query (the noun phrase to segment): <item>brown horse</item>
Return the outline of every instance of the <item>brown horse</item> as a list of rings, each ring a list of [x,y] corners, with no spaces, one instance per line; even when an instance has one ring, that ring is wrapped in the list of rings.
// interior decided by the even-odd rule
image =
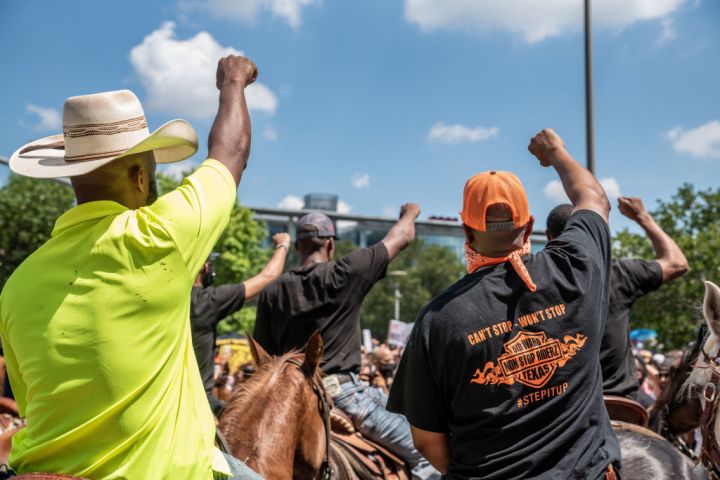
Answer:
[[[312,385],[321,385],[319,365],[322,357],[323,346],[320,334],[316,333],[309,339],[305,354],[292,352],[279,357],[271,357],[250,337],[251,352],[258,366],[257,373],[248,381],[238,386],[220,419],[220,428],[228,442],[232,455],[241,460],[266,479],[317,478],[327,452],[325,422],[318,404],[319,398]]]

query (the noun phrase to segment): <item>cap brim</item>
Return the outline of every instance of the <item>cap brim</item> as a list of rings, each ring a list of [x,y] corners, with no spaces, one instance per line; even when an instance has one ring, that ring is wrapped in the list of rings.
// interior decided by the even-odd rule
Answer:
[[[157,129],[142,141],[121,154],[89,160],[65,161],[65,150],[61,148],[44,148],[34,149],[26,153],[19,153],[28,147],[40,146],[64,140],[62,135],[54,135],[37,140],[24,145],[14,152],[10,159],[9,164],[11,170],[20,175],[36,178],[48,178],[71,177],[87,174],[117,159],[130,155],[153,150],[157,163],[170,163],[183,160],[196,153],[198,146],[198,140],[196,132],[190,124],[183,120],[171,120]]]

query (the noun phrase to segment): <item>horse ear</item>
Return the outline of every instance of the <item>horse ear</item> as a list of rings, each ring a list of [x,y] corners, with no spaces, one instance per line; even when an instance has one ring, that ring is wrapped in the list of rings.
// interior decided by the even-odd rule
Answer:
[[[246,335],[250,347],[251,353],[256,365],[259,366],[271,362],[271,357],[253,337],[246,331]]]
[[[323,342],[322,337],[319,331],[315,331],[308,341],[305,351],[305,365],[309,372],[315,372],[321,362],[323,354]]]
[[[704,301],[704,315],[710,329],[716,336],[720,336],[720,288],[710,281],[706,281],[705,284],[706,289]]]

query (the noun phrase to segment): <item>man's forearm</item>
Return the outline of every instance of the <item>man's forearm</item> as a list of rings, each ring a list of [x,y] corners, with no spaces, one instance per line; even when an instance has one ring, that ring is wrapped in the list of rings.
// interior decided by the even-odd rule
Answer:
[[[415,215],[411,213],[406,213],[401,219],[396,222],[383,239],[382,241],[388,250],[389,257],[392,259],[401,251],[407,247],[415,238]]]
[[[283,246],[277,246],[272,257],[259,274],[243,282],[245,287],[245,296],[246,300],[252,299],[261,293],[264,288],[282,274],[288,251],[287,247]]]
[[[564,149],[557,149],[552,156],[551,163],[556,170],[559,176],[565,191],[569,199],[576,209],[587,209],[595,211],[607,220],[610,208],[607,197],[602,187],[592,173],[582,166]]]
[[[639,216],[637,221],[646,233],[652,243],[656,259],[660,264],[663,271],[663,284],[671,281],[683,275],[688,269],[688,264],[683,252],[674,240],[658,225],[650,214],[646,212]]]
[[[245,85],[239,82],[234,83],[230,82],[222,87],[220,91],[220,101],[218,113],[211,129],[208,142],[209,148],[209,157],[221,162],[229,169],[238,186],[249,157],[251,142],[251,125],[244,92]]]

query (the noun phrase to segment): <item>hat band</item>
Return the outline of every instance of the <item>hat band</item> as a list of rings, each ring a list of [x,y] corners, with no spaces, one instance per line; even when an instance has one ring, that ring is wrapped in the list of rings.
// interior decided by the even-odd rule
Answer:
[[[98,135],[114,135],[120,133],[130,132],[145,129],[147,125],[145,117],[142,114],[141,116],[109,123],[95,124],[83,124],[63,127],[63,134],[65,138],[74,138]]]
[[[125,148],[120,150],[105,152],[83,155],[69,156],[65,156],[65,161],[74,161],[91,160],[116,156],[118,156],[124,153],[129,149]]]

